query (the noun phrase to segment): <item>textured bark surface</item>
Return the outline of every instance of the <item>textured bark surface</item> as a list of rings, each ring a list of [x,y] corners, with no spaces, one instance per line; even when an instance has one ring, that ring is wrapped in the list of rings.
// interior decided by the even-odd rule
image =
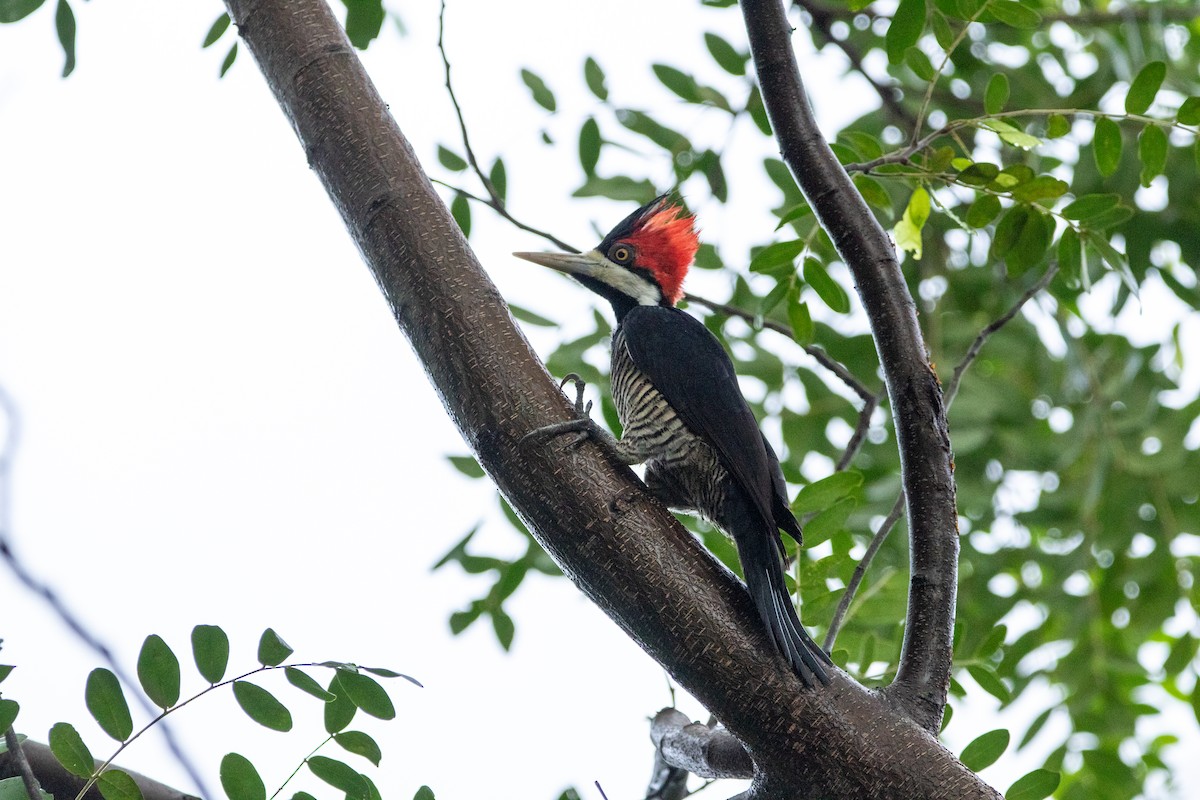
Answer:
[[[893,246],[821,135],[805,93],[791,43],[791,30],[782,0],[742,0],[742,7],[764,102],[783,156],[805,196],[850,271],[868,317],[887,384],[900,455],[903,484],[907,500],[911,571],[905,638],[896,678],[886,691],[915,720],[934,734],[940,730],[950,677],[959,544],[952,456],[941,386],[929,363],[914,305],[898,263]]]
[[[43,790],[59,799],[76,797],[85,784],[85,780],[74,775],[61,766],[47,745],[27,740],[22,743],[22,750]],[[195,800],[199,799],[135,772],[124,770],[135,780],[145,800]],[[0,753],[0,779],[17,776],[17,768],[11,753]],[[94,784],[84,796],[84,800],[104,800],[98,789]]]
[[[885,697],[835,672],[831,687],[807,692],[771,647],[745,590],[649,495],[629,469],[606,460],[598,447],[587,443],[573,450],[552,442],[519,443],[528,431],[572,416],[571,408],[526,342],[419,165],[328,8],[321,0],[226,0],[233,20],[298,136],[309,163],[327,189],[449,413],[491,477],[570,578],[747,746],[759,772],[756,797],[966,798],[998,796]]]

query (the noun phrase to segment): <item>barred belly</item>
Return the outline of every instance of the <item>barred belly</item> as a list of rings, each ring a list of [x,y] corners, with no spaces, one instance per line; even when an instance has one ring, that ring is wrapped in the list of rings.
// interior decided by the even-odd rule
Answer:
[[[612,343],[611,392],[623,430],[620,442],[622,450],[646,464],[645,481],[652,493],[672,509],[697,513],[719,524],[722,509],[731,481],[712,448],[688,429],[673,408],[633,361],[625,344],[623,333],[618,329]]]

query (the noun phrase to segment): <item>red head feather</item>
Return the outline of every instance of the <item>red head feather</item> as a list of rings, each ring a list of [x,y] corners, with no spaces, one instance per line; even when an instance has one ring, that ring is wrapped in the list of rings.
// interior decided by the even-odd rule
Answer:
[[[620,239],[634,246],[636,253],[636,266],[650,270],[661,287],[664,299],[673,305],[683,297],[682,283],[699,247],[698,237],[694,225],[694,216],[686,212],[681,206],[670,203],[666,198],[660,198],[641,210],[632,221],[632,230]]]

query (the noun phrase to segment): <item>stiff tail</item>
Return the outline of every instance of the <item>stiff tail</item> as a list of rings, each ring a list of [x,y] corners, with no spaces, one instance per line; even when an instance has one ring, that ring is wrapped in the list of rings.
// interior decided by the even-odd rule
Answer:
[[[829,657],[808,634],[801,624],[787,589],[781,564],[769,538],[763,536],[744,543],[739,541],[739,550],[748,589],[761,617],[776,648],[806,685],[812,687],[817,681],[827,685],[830,679],[824,665],[833,663]]]

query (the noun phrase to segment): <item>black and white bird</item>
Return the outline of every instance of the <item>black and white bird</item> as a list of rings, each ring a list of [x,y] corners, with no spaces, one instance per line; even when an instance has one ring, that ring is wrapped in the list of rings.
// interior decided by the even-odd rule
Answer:
[[[555,434],[578,431],[599,439],[625,464],[645,463],[645,482],[653,494],[670,508],[703,515],[733,538],[743,567],[747,588],[776,648],[806,685],[830,682],[825,666],[832,662],[802,627],[785,583],[781,528],[800,543],[802,529],[791,511],[778,458],[765,438],[740,390],[733,364],[717,338],[695,318],[674,306],[682,297],[682,282],[699,246],[693,217],[664,195],[634,212],[611,231],[594,250],[580,254],[520,252],[515,256],[568,274],[611,303],[618,323],[612,338],[611,388],[623,432],[619,441],[590,421],[581,397],[576,403],[582,419],[533,432]]]

